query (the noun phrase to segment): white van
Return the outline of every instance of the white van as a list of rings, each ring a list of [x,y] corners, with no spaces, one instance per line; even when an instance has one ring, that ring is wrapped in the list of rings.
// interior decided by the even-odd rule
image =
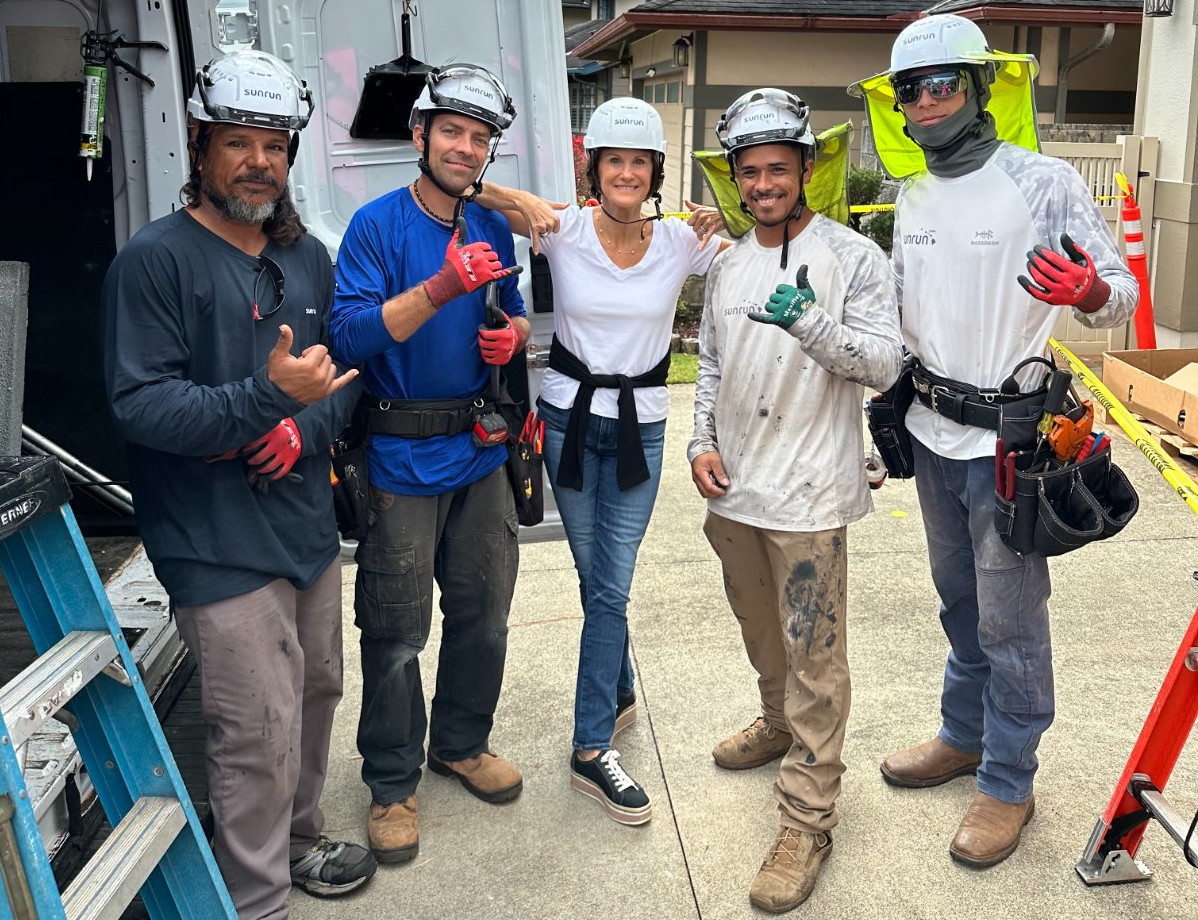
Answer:
[[[409,108],[423,82],[422,66],[464,61],[485,66],[500,77],[513,99],[518,116],[500,144],[486,178],[562,201],[573,201],[574,190],[560,0],[50,0],[0,0],[0,202],[0,261],[29,264],[23,449],[59,454],[74,481],[73,509],[87,535],[134,534],[125,493],[125,450],[109,417],[101,374],[99,294],[105,273],[117,250],[145,224],[180,207],[179,192],[187,177],[185,109],[197,68],[228,50],[257,47],[284,60],[312,88],[316,106],[291,175],[294,198],[308,228],[335,256],[343,231],[357,207],[417,177],[417,156],[407,130]],[[134,648],[152,694],[176,669],[181,648],[143,554],[127,564],[107,588],[122,625],[140,632]],[[89,787],[70,739],[61,727],[56,736],[31,742],[26,768],[47,847],[57,851],[87,804]],[[509,388],[532,402],[552,336],[551,291],[544,263],[531,267],[528,242],[517,239],[522,288],[533,329],[526,359],[509,367]],[[80,156],[85,48],[108,60],[103,153],[90,164]],[[523,531],[522,540],[560,536],[557,512],[547,501],[546,523]]]

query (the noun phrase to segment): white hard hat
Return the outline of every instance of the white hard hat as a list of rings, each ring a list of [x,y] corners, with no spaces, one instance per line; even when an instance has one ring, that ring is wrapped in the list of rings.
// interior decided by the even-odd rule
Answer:
[[[255,127],[293,131],[299,131],[307,125],[313,110],[312,95],[304,83],[280,60],[264,52],[247,50],[231,53],[210,63],[197,72],[195,89],[187,105],[187,113],[198,121],[244,124]]]
[[[776,88],[761,88],[742,95],[725,112],[717,124],[716,133],[721,146],[730,154],[752,145],[787,143],[808,146],[814,152],[817,143],[809,123],[810,107],[801,99],[792,93]]]
[[[414,129],[423,114],[438,111],[453,111],[479,120],[491,126],[494,132],[500,133],[511,125],[516,115],[512,101],[501,81],[485,68],[463,63],[432,70],[426,76],[426,83],[412,108],[409,120],[409,129]]]
[[[948,64],[970,64],[983,65],[995,59],[983,32],[974,22],[961,16],[952,14],[939,14],[916,20],[901,31],[892,47],[890,75],[918,68]]]
[[[597,107],[591,115],[583,142],[584,149],[588,151],[604,148],[637,149],[654,151],[665,155],[667,145],[661,116],[653,106],[642,100],[632,97],[618,97],[607,101]]]

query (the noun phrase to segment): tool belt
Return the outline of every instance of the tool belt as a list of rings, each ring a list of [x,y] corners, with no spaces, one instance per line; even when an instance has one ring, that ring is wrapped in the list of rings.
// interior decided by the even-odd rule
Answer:
[[[1041,388],[1030,402],[1013,411],[1011,402],[1005,405],[997,428],[995,467],[996,481],[994,527],[1005,544],[1019,554],[1035,552],[1048,557],[1063,554],[1119,533],[1138,511],[1138,496],[1124,472],[1112,462],[1108,439],[1104,449],[1078,459],[1074,456],[1063,460],[1053,455],[1039,427],[1043,419],[1046,388]],[[1021,363],[1008,379],[1030,362],[1049,362],[1037,357]]]
[[[1042,405],[1046,390],[1042,387],[1029,393],[1021,393],[1014,376],[1027,362],[1021,363],[998,389],[985,389],[933,374],[916,360],[912,372],[912,380],[916,396],[925,407],[959,424],[997,431],[1002,417],[1013,410],[1020,411],[1019,403],[1030,404],[1038,398]]]
[[[488,396],[441,400],[414,400],[380,399],[367,393],[359,403],[359,410],[365,418],[365,435],[381,434],[416,439],[454,435],[471,430],[475,419],[487,413],[496,411],[495,401]]]

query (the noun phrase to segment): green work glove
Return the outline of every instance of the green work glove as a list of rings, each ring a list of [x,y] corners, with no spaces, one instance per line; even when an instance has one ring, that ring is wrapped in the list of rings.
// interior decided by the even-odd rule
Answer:
[[[783,284],[778,286],[770,296],[765,308],[770,312],[753,312],[748,314],[748,318],[757,322],[773,324],[788,330],[801,317],[808,307],[815,303],[817,297],[808,282],[807,275],[808,266],[805,264],[798,267],[795,286]]]

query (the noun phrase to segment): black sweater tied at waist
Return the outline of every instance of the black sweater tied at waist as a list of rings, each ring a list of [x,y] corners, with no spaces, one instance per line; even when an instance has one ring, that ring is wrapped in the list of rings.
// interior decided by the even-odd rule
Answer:
[[[618,389],[617,482],[620,491],[625,491],[648,480],[650,476],[640,435],[634,388],[665,386],[669,371],[671,358],[668,352],[654,368],[642,374],[631,377],[620,374],[596,375],[575,355],[565,348],[555,334],[549,356],[549,367],[580,383],[568,420],[556,485],[581,492],[583,483],[582,460],[585,449],[590,406],[596,388]]]

